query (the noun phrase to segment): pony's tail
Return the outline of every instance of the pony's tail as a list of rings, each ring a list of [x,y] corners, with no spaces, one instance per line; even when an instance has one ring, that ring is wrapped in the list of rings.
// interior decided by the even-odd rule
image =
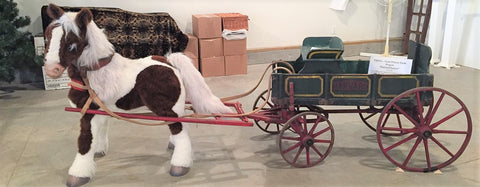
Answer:
[[[197,113],[205,114],[218,113],[232,113],[231,109],[224,105],[219,98],[214,95],[213,94],[200,73],[194,66],[191,59],[182,53],[172,53],[167,56],[167,60],[180,72],[186,92],[187,99],[191,102],[192,106]]]

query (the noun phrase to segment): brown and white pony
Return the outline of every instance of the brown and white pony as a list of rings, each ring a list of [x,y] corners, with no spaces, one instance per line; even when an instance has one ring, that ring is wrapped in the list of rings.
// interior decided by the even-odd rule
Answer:
[[[90,83],[91,88],[96,92],[100,100],[110,109],[114,111],[131,111],[148,110],[159,116],[178,117],[184,114],[186,97],[190,100],[195,110],[200,113],[231,113],[230,109],[223,104],[220,99],[213,95],[201,75],[193,66],[191,59],[181,53],[174,53],[164,57],[148,57],[134,60],[126,58],[115,52],[113,46],[102,31],[93,21],[93,15],[89,9],[83,9],[77,13],[66,13],[56,5],[50,4],[47,11],[49,16],[54,20],[48,27],[45,34],[47,41],[45,57],[45,67],[47,75],[53,78],[58,78],[66,68],[71,79],[83,83],[81,76],[81,69],[86,69],[86,76]],[[78,152],[68,172],[67,186],[79,186],[89,182],[95,172],[95,166],[94,157],[100,157],[106,154],[108,147],[106,116],[87,114],[81,118],[81,130],[78,139]],[[190,139],[185,129],[180,122],[169,124],[171,132],[169,146],[174,149],[171,161],[170,175],[175,176],[181,176],[186,174],[192,164],[192,149]],[[67,96],[74,107],[83,107],[89,96],[88,91],[72,88]],[[100,107],[94,103],[89,107],[96,110]]]

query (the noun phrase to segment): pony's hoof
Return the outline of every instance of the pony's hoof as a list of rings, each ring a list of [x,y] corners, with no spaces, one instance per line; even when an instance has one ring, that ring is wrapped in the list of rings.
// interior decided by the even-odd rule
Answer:
[[[97,152],[94,154],[94,158],[101,158],[105,156],[106,154],[106,153],[102,151],[103,152]]]
[[[171,166],[170,173],[171,176],[178,177],[182,176],[188,173],[190,169],[189,167],[175,166]]]
[[[70,175],[69,175],[67,179],[67,181],[66,185],[69,187],[76,187],[81,186],[89,182],[90,178],[88,177],[77,177]]]
[[[173,143],[169,142],[169,143],[167,147],[168,150],[174,150],[175,146]]]

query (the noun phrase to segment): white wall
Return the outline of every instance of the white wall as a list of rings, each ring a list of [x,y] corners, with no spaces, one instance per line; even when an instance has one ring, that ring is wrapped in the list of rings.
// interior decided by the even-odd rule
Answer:
[[[480,69],[480,52],[479,54],[480,44],[480,1],[476,0],[465,0],[467,1],[462,1],[460,14],[458,18],[459,19],[461,31],[458,36],[459,36],[458,44],[459,46],[457,53],[457,60],[458,64],[479,69]]]
[[[458,0],[454,1],[442,0],[433,0],[432,18],[427,36],[428,40],[427,44],[432,48],[433,56],[432,60],[434,63],[439,62],[438,66],[450,68],[456,65],[461,65],[480,69],[480,54],[478,51],[480,48],[480,1],[476,0]],[[447,23],[447,17],[451,18],[449,23]],[[449,9],[450,5],[454,9]]]
[[[336,11],[329,8],[331,0],[212,0],[138,0],[132,1],[120,0],[13,0],[18,3],[20,14],[30,16],[33,23],[28,29],[33,33],[41,33],[40,7],[51,2],[62,6],[93,6],[114,7],[137,12],[167,12],[174,18],[181,29],[185,32],[191,32],[191,15],[201,13],[238,12],[248,15],[250,19],[247,49],[255,49],[279,47],[294,46],[300,45],[303,39],[308,36],[323,36],[335,34],[345,41],[354,41],[384,39],[386,35],[386,9],[377,4],[377,0],[351,0],[347,7],[346,11]],[[402,37],[404,32],[406,9],[406,0],[395,0],[395,4],[392,16],[391,37]]]

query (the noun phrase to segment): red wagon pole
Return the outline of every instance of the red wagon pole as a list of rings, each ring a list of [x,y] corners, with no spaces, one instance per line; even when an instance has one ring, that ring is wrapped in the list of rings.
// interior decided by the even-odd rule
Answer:
[[[178,122],[193,123],[212,124],[217,125],[240,126],[253,126],[253,122],[248,121],[228,120],[223,117],[222,118],[212,119],[191,118],[179,117],[180,118],[174,117],[170,117],[154,116],[142,114],[132,114],[128,113],[114,112],[116,114],[122,117],[134,119],[151,120],[157,121]],[[85,112],[89,114],[105,115],[109,115],[107,112],[99,110],[92,110],[90,109]],[[79,112],[82,110],[79,108],[75,108],[67,107],[66,106],[65,111],[74,112]]]

